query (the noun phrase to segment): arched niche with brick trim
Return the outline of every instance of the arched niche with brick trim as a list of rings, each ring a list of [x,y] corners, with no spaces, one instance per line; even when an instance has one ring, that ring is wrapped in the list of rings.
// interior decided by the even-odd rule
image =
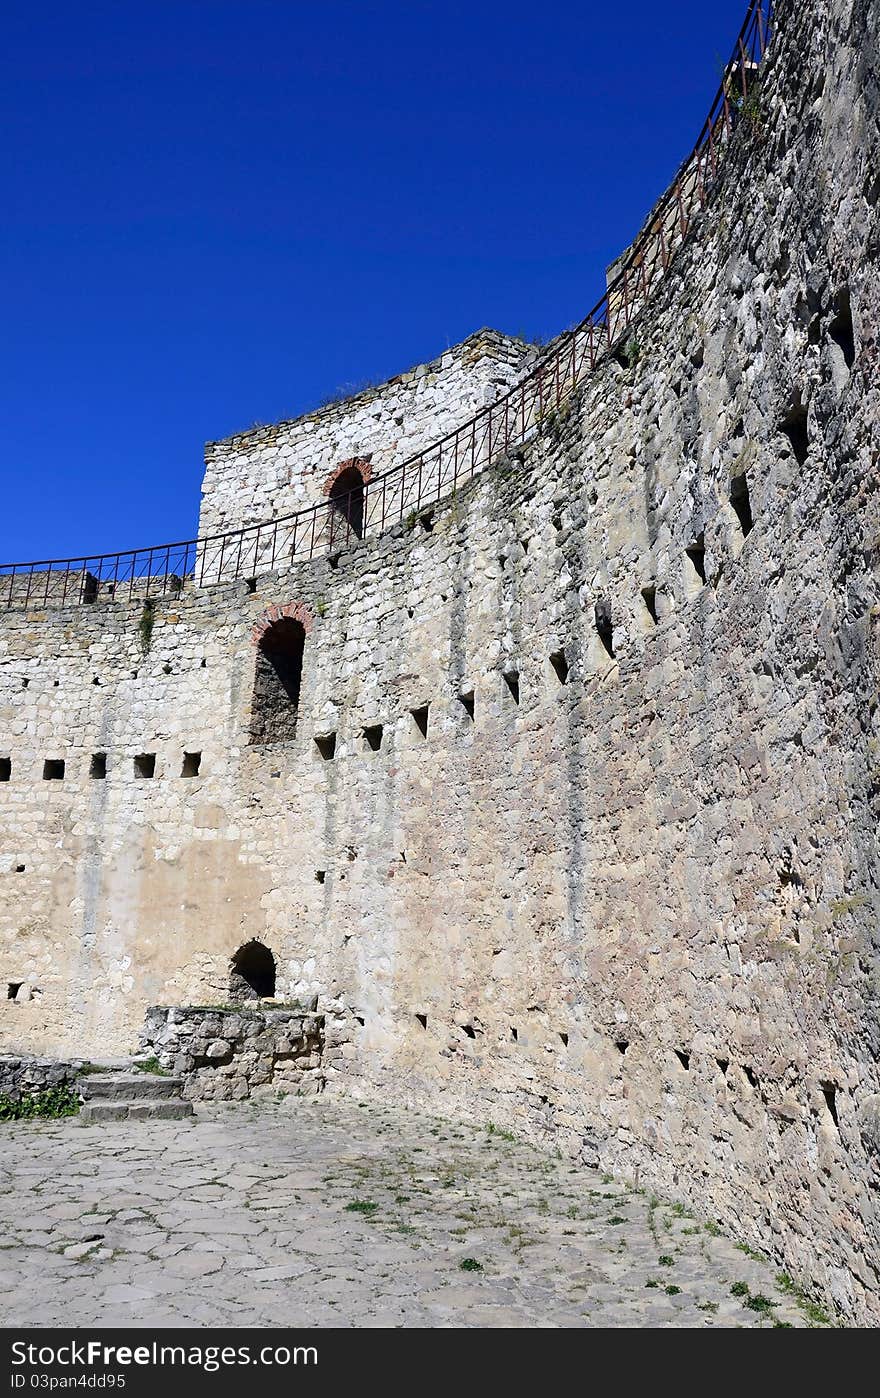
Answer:
[[[331,542],[344,543],[351,536],[359,538],[363,536],[365,520],[365,488],[372,475],[372,465],[367,457],[353,457],[339,463],[324,483],[323,492],[331,506],[330,528]]]
[[[311,630],[314,618],[308,608],[301,601],[268,608],[254,625],[252,634],[256,652],[250,722],[250,744],[263,745],[290,743],[294,740],[298,721],[306,638]]]

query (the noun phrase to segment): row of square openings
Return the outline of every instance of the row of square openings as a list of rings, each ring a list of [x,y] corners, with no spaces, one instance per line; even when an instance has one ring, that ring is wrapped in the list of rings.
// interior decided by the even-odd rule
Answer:
[[[367,725],[360,731],[364,750],[378,752],[382,748],[385,731],[384,724]],[[334,760],[337,753],[337,733],[333,731],[315,736],[314,741],[320,756],[326,761]],[[428,737],[429,705],[425,705],[409,711],[415,730],[423,740]],[[473,718],[473,696],[470,695],[471,706],[470,713]]]
[[[613,657],[613,629],[610,618],[610,604],[600,602],[596,607],[597,632],[607,652]],[[564,649],[558,649],[549,655],[549,663],[560,685],[567,685],[570,673],[570,666]],[[329,761],[335,758],[337,750],[337,732],[315,735],[315,746],[323,759]],[[363,745],[366,750],[380,751],[383,743],[384,724],[367,725],[362,730]],[[519,707],[521,700],[520,675],[516,669],[502,670],[502,679],[507,693],[515,705]],[[423,739],[427,739],[430,704],[409,710],[414,727]],[[457,699],[468,722],[475,723],[476,711],[475,691],[458,693]]]
[[[483,1029],[474,1023],[464,1023],[457,1026],[467,1038],[473,1040],[483,1035]],[[621,1057],[625,1055],[630,1045],[628,1040],[620,1038],[614,1041],[615,1047]],[[517,1026],[509,1025],[509,1040],[513,1043],[520,1043],[520,1032]],[[569,1045],[569,1033],[564,1031],[557,1031],[556,1035],[562,1048],[567,1049]],[[422,1030],[428,1030],[428,1016],[424,1013],[416,1013],[415,1018]],[[686,1068],[689,1066],[690,1056],[677,1052],[678,1061]],[[363,1020],[358,1016],[359,1022],[363,1024]]]
[[[379,752],[382,748],[385,732],[385,724],[366,725],[361,731],[362,744],[365,751]],[[337,754],[337,733],[333,731],[314,736],[316,750],[325,761],[333,761]],[[430,704],[409,710],[414,729],[424,741],[428,737]],[[563,650],[552,653],[549,659],[560,684],[566,684],[569,676],[569,665]],[[476,712],[475,691],[458,693],[457,700],[468,723],[475,722]],[[520,702],[519,673],[509,669],[501,674],[508,693],[517,706]]]
[[[838,1122],[835,1098],[836,1090],[833,1083],[821,1082],[821,1087],[829,1113],[836,1126]],[[681,1069],[687,1073],[691,1070],[691,1052],[687,1050],[673,1049],[674,1058]],[[741,1065],[743,1074],[750,1086],[755,1090],[760,1086],[757,1074],[749,1064]],[[466,1037],[473,1040],[483,1035],[483,1030],[471,1023],[457,1025]],[[617,1052],[621,1057],[625,1057],[630,1047],[630,1040],[618,1036],[612,1041]],[[731,1060],[721,1057],[716,1057],[714,1061],[726,1079]],[[520,1043],[520,1032],[517,1026],[509,1025],[509,1040],[514,1043]],[[424,1013],[416,1013],[415,1018],[423,1031],[428,1029],[428,1016]],[[557,1030],[557,1036],[563,1049],[569,1047],[569,1033]],[[360,1016],[356,1016],[361,1026],[365,1022]]]
[[[302,622],[293,617],[282,617],[267,627],[260,640],[257,652],[251,710],[250,743],[257,746],[294,741],[298,724],[306,634]],[[753,523],[747,480],[744,474],[735,478],[731,485],[730,500],[744,536],[752,530]],[[606,598],[595,603],[594,620],[599,641],[610,657],[614,657],[614,638],[611,607]],[[701,536],[685,551],[700,581],[705,584],[705,543]],[[382,747],[383,727],[377,724],[363,729],[364,746],[376,752]],[[322,756],[329,761],[335,756],[336,737],[335,733],[316,737],[315,742]],[[561,683],[568,680],[568,661],[560,650],[549,657]],[[414,722],[423,737],[427,737],[428,704],[410,711]],[[655,587],[642,589],[642,597],[653,622],[658,622]],[[504,672],[504,680],[515,702],[519,704],[519,675],[514,669]],[[474,697],[472,693],[459,695],[462,706],[473,719]]]
[[[367,725],[361,731],[364,750],[378,752],[382,748],[385,731],[384,724]],[[337,732],[315,735],[314,741],[318,752],[325,761],[335,760],[337,750]],[[410,710],[409,713],[415,730],[424,741],[428,737],[430,704],[426,704]],[[458,695],[458,700],[469,721],[473,722],[475,718],[475,696],[473,690]]]
[[[156,753],[141,753],[132,758],[134,778],[149,779],[156,775]],[[64,780],[67,774],[67,763],[65,759],[44,759],[41,778],[52,781]],[[201,752],[184,752],[180,774],[181,777],[190,778],[199,776],[202,756]],[[90,759],[88,776],[93,779],[105,779],[108,773],[107,754],[103,752],[93,753]],[[11,780],[12,772],[11,758],[0,758],[0,782],[7,782]]]
[[[364,750],[378,752],[382,748],[385,731],[383,723],[365,726],[361,731]],[[334,760],[337,753],[337,732],[314,735],[314,743],[321,757],[326,761]],[[424,705],[409,711],[415,731],[424,739],[428,738],[430,705]],[[557,650],[548,659],[560,684],[565,685],[568,681],[570,669],[564,650]],[[516,705],[521,703],[519,671],[509,669],[502,672],[502,678],[508,694]],[[458,693],[457,700],[469,724],[475,722],[476,710],[475,691]],[[610,623],[608,633],[608,650],[612,655]]]
[[[747,476],[743,474],[732,479],[729,498],[731,507],[737,519],[743,540],[748,537],[754,526]],[[701,531],[683,551],[690,566],[694,585],[699,589],[707,584],[705,535]],[[600,607],[607,604],[599,603],[596,612],[596,625],[599,636],[609,654],[614,656],[613,634],[609,608],[604,616],[600,616]],[[650,619],[656,626],[660,619],[658,607],[656,586],[652,584],[641,589],[641,596]]]

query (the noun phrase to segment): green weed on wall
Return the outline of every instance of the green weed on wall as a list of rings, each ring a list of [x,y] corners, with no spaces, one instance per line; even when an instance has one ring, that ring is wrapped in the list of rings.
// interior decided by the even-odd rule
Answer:
[[[38,1090],[30,1094],[23,1094],[18,1100],[6,1094],[0,1094],[0,1122],[16,1120],[45,1119],[55,1119],[77,1114],[81,1108],[78,1094],[69,1086],[64,1085]]]

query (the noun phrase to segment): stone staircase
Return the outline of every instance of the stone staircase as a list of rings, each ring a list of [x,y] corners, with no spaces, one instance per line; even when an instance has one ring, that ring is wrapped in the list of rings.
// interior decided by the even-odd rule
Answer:
[[[182,1078],[138,1069],[138,1058],[90,1063],[88,1071],[78,1077],[77,1086],[84,1099],[78,1120],[83,1125],[122,1120],[179,1120],[194,1116],[192,1103],[181,1098]]]

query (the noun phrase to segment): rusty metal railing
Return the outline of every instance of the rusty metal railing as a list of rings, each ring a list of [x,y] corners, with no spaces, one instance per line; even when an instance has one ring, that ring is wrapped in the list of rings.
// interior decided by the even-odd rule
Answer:
[[[772,0],[753,0],[697,142],[622,262],[621,269],[588,315],[573,329],[560,335],[538,363],[520,382],[469,420],[414,456],[365,482],[361,489],[274,520],[192,540],[120,552],[0,566],[0,610],[176,595],[188,587],[253,577],[285,566],[293,559],[308,559],[344,548],[354,537],[381,532],[395,523],[416,518],[497,459],[528,442],[545,420],[583,381],[601,359],[625,338],[644,304],[712,195],[726,148],[737,126],[745,119],[755,120],[753,106],[761,63],[771,38]]]

